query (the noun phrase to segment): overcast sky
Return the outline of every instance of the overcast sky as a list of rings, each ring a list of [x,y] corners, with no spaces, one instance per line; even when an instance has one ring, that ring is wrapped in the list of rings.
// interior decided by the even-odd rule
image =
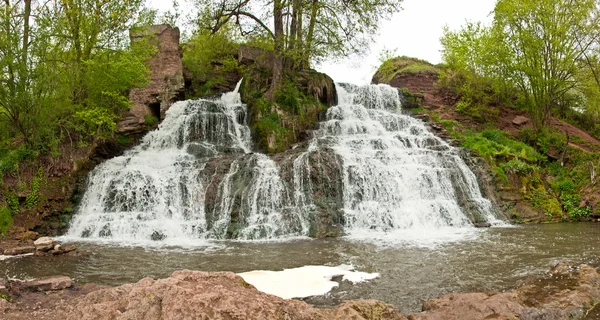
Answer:
[[[444,26],[448,25],[452,30],[456,30],[467,21],[487,21],[491,19],[490,15],[497,0],[403,0],[403,10],[390,20],[383,23],[380,29],[380,34],[370,49],[370,53],[364,57],[353,61],[348,60],[334,63],[326,63],[316,67],[319,71],[324,72],[331,76],[335,81],[362,84],[370,83],[371,78],[377,67],[379,54],[383,49],[396,50],[397,55],[402,55],[420,58],[435,63],[441,62],[440,51],[441,47],[439,42]],[[168,0],[149,0],[150,6],[163,10],[170,8],[172,2]]]

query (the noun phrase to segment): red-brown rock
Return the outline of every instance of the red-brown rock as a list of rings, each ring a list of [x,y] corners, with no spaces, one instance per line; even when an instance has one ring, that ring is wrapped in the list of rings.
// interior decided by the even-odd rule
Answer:
[[[181,49],[179,45],[180,37],[180,32],[178,28],[173,28],[168,25],[154,25],[141,32],[135,31],[130,32],[130,37],[132,41],[142,38],[149,34],[156,35],[156,43],[158,51],[147,63],[152,75],[150,83],[145,88],[133,88],[130,92],[130,96],[133,106],[129,112],[124,115],[118,125],[119,132],[137,132],[145,130],[145,116],[153,116],[159,119],[163,119],[167,111],[173,102],[180,100],[184,94],[184,85],[182,57]]]

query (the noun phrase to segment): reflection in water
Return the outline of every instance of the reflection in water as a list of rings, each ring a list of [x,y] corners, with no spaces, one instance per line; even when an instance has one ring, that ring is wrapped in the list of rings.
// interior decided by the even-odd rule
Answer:
[[[410,247],[378,247],[371,244],[340,239],[306,240],[264,243],[234,242],[214,242],[212,246],[201,249],[189,249],[173,248],[153,249],[101,246],[89,244],[80,244],[81,248],[91,253],[86,257],[33,257],[0,261],[0,272],[9,276],[21,278],[60,274],[69,275],[81,283],[88,282],[113,285],[137,281],[144,277],[160,278],[169,276],[173,271],[182,269],[243,272],[254,270],[279,270],[309,265],[329,265],[352,264],[360,271],[381,273],[380,278],[353,286],[345,281],[329,295],[310,298],[307,302],[319,306],[335,305],[342,299],[369,298],[379,299],[397,306],[404,312],[417,312],[425,300],[452,292],[508,289],[515,286],[527,276],[544,272],[556,261],[565,260],[595,264],[599,262],[597,254],[600,250],[600,224],[556,224],[482,230],[475,240],[443,244],[434,248]]]

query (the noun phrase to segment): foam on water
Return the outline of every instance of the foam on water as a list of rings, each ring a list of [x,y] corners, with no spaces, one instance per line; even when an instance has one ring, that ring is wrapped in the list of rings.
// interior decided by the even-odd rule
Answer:
[[[379,273],[369,273],[354,271],[354,267],[349,265],[341,265],[336,267],[326,266],[307,266],[279,271],[252,271],[238,274],[247,282],[253,285],[260,291],[286,299],[299,298],[304,298],[319,295],[323,295],[329,292],[340,284],[330,279],[335,277],[342,276],[342,281],[348,281],[356,284],[379,277]]]

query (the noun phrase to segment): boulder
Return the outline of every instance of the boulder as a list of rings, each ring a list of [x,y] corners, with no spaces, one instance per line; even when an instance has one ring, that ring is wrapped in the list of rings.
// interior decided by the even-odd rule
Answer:
[[[34,240],[38,238],[39,236],[40,235],[36,232],[32,231],[25,231],[18,234],[14,237],[17,240],[24,240],[22,241],[30,240]]]
[[[597,269],[587,265],[575,266],[567,264],[559,264],[541,278],[533,279],[521,287],[511,291],[500,293],[469,293],[451,294],[427,301],[423,306],[423,312],[411,315],[407,318],[413,320],[433,320],[442,319],[446,320],[471,319],[578,319],[582,318],[584,306],[592,301],[600,301],[600,274]]]
[[[146,62],[151,72],[151,81],[145,88],[133,88],[130,92],[130,97],[133,107],[123,115],[118,125],[118,131],[122,133],[132,133],[141,132],[147,129],[146,116],[152,116],[160,120],[165,117],[165,113],[170,107],[172,103],[183,99],[185,88],[183,75],[182,52],[179,45],[180,37],[180,29],[165,24],[161,25],[153,25],[142,31],[130,31],[131,42],[137,41],[149,35],[153,35],[158,51],[151,59]]]
[[[36,247],[34,246],[24,246],[22,247],[18,247],[7,249],[4,251],[4,255],[20,255],[24,254],[33,253],[36,251]]]
[[[514,118],[512,122],[515,125],[520,126],[525,124],[529,122],[530,120],[529,118],[522,116],[518,116]]]
[[[243,65],[252,65],[258,68],[263,69],[271,69],[273,65],[274,57],[274,53],[260,48],[241,45],[238,51],[238,62]]]
[[[52,238],[48,237],[42,237],[38,239],[34,242],[34,243],[36,251],[41,251],[45,252],[53,249],[55,245],[55,243]]]
[[[73,286],[73,282],[71,278],[64,276],[54,276],[50,277],[32,280],[20,282],[17,286],[22,290],[31,291],[43,291],[41,292],[50,291],[61,290],[69,288]]]
[[[233,273],[227,272],[212,273],[184,270],[175,272],[169,278],[157,280],[146,278],[134,284],[129,284],[117,287],[98,290],[68,302],[55,310],[45,312],[46,319],[154,319],[168,320],[173,319],[250,320],[254,319],[267,320],[273,319],[304,320],[333,320],[351,319],[360,320],[373,319],[402,320],[406,319],[392,306],[376,301],[356,301],[346,302],[336,309],[316,309],[304,302],[296,300],[287,300],[261,292]]]

